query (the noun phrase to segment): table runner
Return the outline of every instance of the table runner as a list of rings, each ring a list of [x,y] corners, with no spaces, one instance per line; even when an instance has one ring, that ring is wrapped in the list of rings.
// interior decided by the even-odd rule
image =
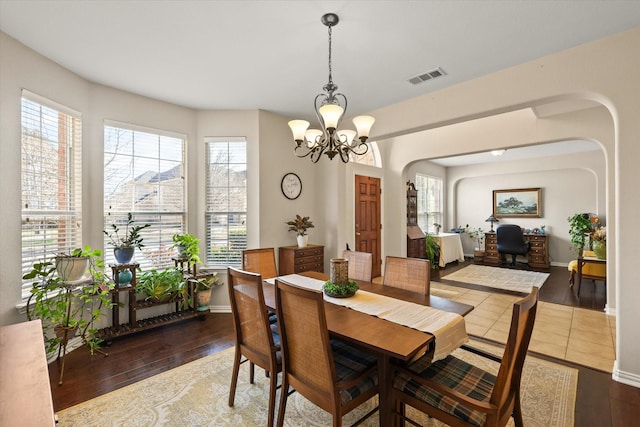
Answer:
[[[458,314],[439,310],[434,308],[365,291],[359,290],[354,296],[347,298],[335,298],[324,295],[324,300],[331,303],[349,308],[424,332],[434,335],[436,345],[433,361],[443,359],[454,350],[468,341],[465,325],[464,318]],[[279,277],[283,281],[302,287],[322,292],[324,281],[296,274],[292,274]],[[268,281],[274,283],[274,279]]]

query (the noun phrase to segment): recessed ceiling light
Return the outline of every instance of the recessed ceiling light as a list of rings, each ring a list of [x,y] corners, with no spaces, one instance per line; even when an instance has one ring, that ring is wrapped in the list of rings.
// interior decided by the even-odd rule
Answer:
[[[501,149],[499,150],[492,150],[491,153],[494,156],[500,156],[507,150],[505,149]]]

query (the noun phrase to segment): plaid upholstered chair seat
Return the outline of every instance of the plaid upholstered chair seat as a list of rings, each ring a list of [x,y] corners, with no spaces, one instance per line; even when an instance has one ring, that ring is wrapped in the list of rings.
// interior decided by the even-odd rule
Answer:
[[[484,426],[486,414],[464,406],[458,402],[420,383],[415,377],[427,378],[479,401],[488,402],[496,379],[494,375],[450,355],[444,359],[431,364],[430,357],[424,357],[411,364],[407,369],[416,376],[409,376],[404,372],[399,372],[394,380],[393,387],[411,396],[476,426]]]
[[[513,304],[512,316],[509,334],[502,357],[468,346],[461,346],[464,350],[501,364],[496,376],[451,355],[441,360],[432,363],[432,355],[428,352],[423,356],[409,364],[396,364],[391,390],[395,406],[396,421],[401,421],[400,425],[404,425],[404,421],[411,421],[406,414],[406,405],[410,406],[453,427],[504,427],[512,417],[516,427],[523,427],[524,423],[521,410],[520,385],[522,371],[535,320],[538,297],[538,289],[534,287],[529,295]]]
[[[370,390],[376,388],[378,384],[378,380],[377,369],[370,370],[365,378],[359,378],[362,373],[377,365],[377,359],[369,354],[363,352],[339,340],[333,339],[330,342],[334,357],[334,362],[336,369],[336,375],[338,384],[345,384],[348,386],[350,382],[358,381],[353,386],[340,390],[341,404],[344,405]]]

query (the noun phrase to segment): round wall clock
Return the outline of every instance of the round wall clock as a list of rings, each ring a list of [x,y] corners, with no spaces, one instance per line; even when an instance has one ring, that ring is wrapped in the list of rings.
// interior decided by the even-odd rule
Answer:
[[[298,175],[294,173],[288,173],[283,176],[281,183],[281,188],[283,195],[287,198],[291,200],[298,198],[301,193],[302,187],[301,181]]]

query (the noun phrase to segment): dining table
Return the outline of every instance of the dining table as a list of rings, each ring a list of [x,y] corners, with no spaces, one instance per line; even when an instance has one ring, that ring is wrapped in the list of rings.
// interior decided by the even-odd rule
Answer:
[[[354,344],[376,355],[378,359],[379,379],[379,412],[380,426],[393,426],[393,403],[390,398],[392,382],[392,360],[408,362],[424,353],[435,341],[435,335],[429,333],[334,303],[325,300],[325,310],[327,325],[330,335]],[[464,316],[473,310],[473,306],[457,302],[433,295],[426,295],[402,289],[369,282],[357,281],[360,290],[420,305],[434,308],[443,312],[453,313]],[[269,309],[275,310],[275,278],[264,282],[263,288],[265,303]],[[304,277],[325,281],[330,278],[325,273],[308,271],[298,274]],[[281,277],[290,284],[292,276]]]

